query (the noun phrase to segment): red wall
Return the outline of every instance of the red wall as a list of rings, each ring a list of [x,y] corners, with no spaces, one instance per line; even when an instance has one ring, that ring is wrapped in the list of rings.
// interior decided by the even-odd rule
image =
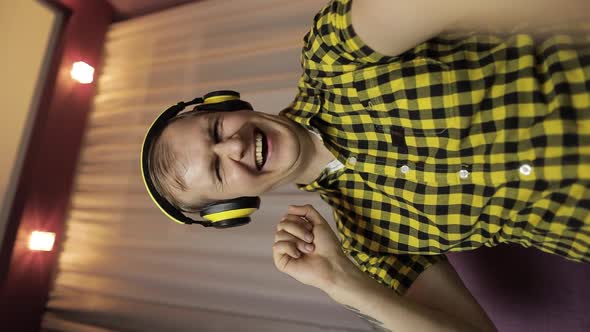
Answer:
[[[105,34],[113,16],[113,10],[106,0],[47,0],[49,4],[60,8],[68,13],[61,30],[57,48],[54,52],[50,68],[34,123],[31,139],[26,151],[25,161],[15,196],[0,254],[0,276],[2,283],[0,298],[0,331],[38,331],[51,284],[63,234],[64,222],[71,192],[73,176],[87,119],[96,87],[95,83],[84,85],[74,82],[68,74],[73,62],[82,60],[95,68],[95,81],[100,71]],[[45,230],[57,233],[56,242],[53,252],[31,252],[25,246],[31,230]]]

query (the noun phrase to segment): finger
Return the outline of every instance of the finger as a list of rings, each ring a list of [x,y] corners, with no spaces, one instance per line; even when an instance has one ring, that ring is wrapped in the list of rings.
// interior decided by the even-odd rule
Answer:
[[[282,256],[287,255],[295,259],[301,257],[301,253],[297,249],[295,244],[291,242],[285,241],[278,241],[273,246],[273,258],[276,264],[278,263]]]
[[[313,229],[313,224],[309,221],[303,217],[292,214],[286,214],[281,221],[288,219],[293,221],[304,226],[307,230],[312,231]]]
[[[287,215],[282,221],[278,223],[277,227],[277,231],[284,231],[291,234],[300,239],[307,242],[311,243],[313,240],[313,234],[306,226],[305,222],[302,222],[300,217],[295,216],[291,215]]]
[[[288,209],[288,213],[303,217],[310,221],[314,225],[318,225],[326,222],[325,220],[313,206],[309,204],[300,206],[296,205],[289,205]]]
[[[273,246],[273,261],[275,265],[280,271],[284,270],[286,266],[292,258],[287,254],[282,253],[280,252],[278,247]]]
[[[292,214],[287,214],[288,216],[292,216],[294,217],[308,229],[311,231],[312,229],[313,231],[313,223],[308,220],[304,217],[299,216]]]
[[[298,250],[300,251],[308,254],[312,252],[316,248],[313,244],[305,242],[297,238],[293,235],[284,231],[278,231],[275,235],[275,242],[286,241],[290,242],[295,243]]]

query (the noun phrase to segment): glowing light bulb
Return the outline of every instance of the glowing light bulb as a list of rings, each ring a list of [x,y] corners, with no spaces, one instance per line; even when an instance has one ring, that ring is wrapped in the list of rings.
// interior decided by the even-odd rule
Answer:
[[[30,250],[39,251],[52,251],[55,240],[55,233],[51,232],[33,231],[30,237],[28,246]]]
[[[78,61],[73,64],[71,71],[71,77],[75,80],[82,84],[90,84],[93,80],[94,68],[82,61]]]

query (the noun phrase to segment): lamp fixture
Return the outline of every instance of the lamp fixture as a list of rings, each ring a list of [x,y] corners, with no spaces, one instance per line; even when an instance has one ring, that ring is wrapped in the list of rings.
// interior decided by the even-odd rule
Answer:
[[[30,250],[37,251],[52,251],[55,240],[55,233],[51,232],[33,231],[30,236],[28,246]]]
[[[86,63],[82,61],[74,62],[70,73],[72,78],[82,84],[90,84],[93,80],[94,68]]]

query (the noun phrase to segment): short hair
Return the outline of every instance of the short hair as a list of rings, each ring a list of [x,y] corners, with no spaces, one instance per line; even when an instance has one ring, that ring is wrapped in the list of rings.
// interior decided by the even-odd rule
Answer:
[[[205,202],[189,203],[181,202],[174,194],[173,190],[185,192],[188,188],[183,176],[186,169],[186,165],[185,160],[179,158],[168,142],[162,138],[164,132],[170,125],[178,120],[203,114],[208,112],[194,110],[183,113],[169,120],[164,128],[155,134],[153,143],[148,152],[148,163],[149,175],[154,186],[157,192],[171,204],[178,209],[184,212],[197,212],[212,202]]]

